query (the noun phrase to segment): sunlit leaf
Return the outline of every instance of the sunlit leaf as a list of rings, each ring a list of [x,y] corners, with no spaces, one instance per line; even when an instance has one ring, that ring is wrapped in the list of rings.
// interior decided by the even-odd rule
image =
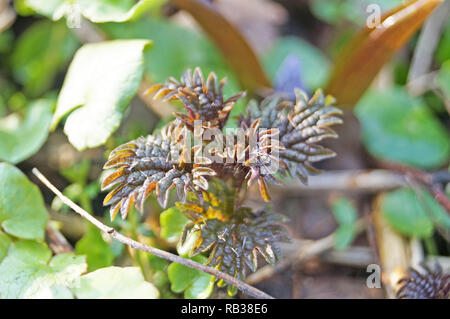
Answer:
[[[13,113],[6,117],[0,119],[0,160],[6,161],[15,164],[21,162],[37,152],[44,143],[47,138],[52,115],[52,108],[54,104],[54,99],[42,99],[32,102],[28,107],[24,119],[21,119],[17,114]]]
[[[11,244],[10,248],[7,255],[0,264],[0,298],[4,299],[31,298],[54,298],[56,292],[53,286],[58,285],[69,286],[86,270],[85,258],[82,256],[76,256],[72,254],[61,254],[51,258],[51,251],[43,244],[33,241],[22,240]]]
[[[444,127],[433,115],[420,99],[409,97],[405,89],[397,87],[386,91],[370,92],[357,104],[356,113],[361,123],[364,145],[373,156],[383,159],[412,165],[422,168],[429,168],[438,167],[448,161],[450,157],[450,138]]]
[[[136,267],[107,267],[95,271],[86,275],[82,276],[73,288],[74,293],[78,299],[155,299],[159,298],[159,291],[150,283],[145,281],[140,269]]]
[[[103,239],[101,233],[96,227],[90,226],[88,230],[82,238],[77,242],[76,247],[76,253],[80,255],[85,255],[87,262],[89,271],[93,271],[105,267],[113,265],[114,256],[109,245]]]
[[[214,285],[214,277],[204,272],[176,263],[172,263],[168,269],[168,274],[172,291],[179,293],[184,292],[184,297],[187,299],[203,299],[207,298],[211,295]],[[202,263],[206,261],[206,257],[200,255],[193,258],[193,260]]]
[[[12,165],[5,163],[0,163],[0,225],[3,231],[16,237],[27,239],[43,239],[45,226],[47,224],[48,216],[42,196],[37,186],[31,183],[21,171]]]
[[[65,16],[68,16],[72,13],[77,11],[85,18],[95,23],[110,22],[122,22],[137,18],[150,9],[164,2],[163,0],[142,0],[137,2],[132,0],[44,0],[20,0],[16,7],[20,13],[26,15],[34,12],[48,17],[54,20],[58,20]]]
[[[11,64],[14,78],[20,83],[24,85],[25,92],[32,96],[38,96],[52,86],[55,77],[68,63],[75,51],[78,45],[78,41],[73,34],[62,22],[54,23],[47,21],[43,21],[34,24],[23,33],[18,40],[11,56]]]
[[[403,46],[418,29],[435,8],[443,1],[441,0],[411,0],[388,12],[381,17],[381,22],[378,28],[370,28],[367,26],[362,29],[341,52],[335,62],[326,91],[337,99],[340,105],[354,106],[370,85],[372,81],[383,66],[392,56],[395,52]]]
[[[92,44],[87,44],[78,50],[71,64],[58,99],[57,108],[53,119],[52,128],[54,129],[63,116],[69,114],[65,124],[64,130],[73,145],[80,150],[90,147],[95,147],[103,144],[112,133],[119,127],[123,113],[131,99],[135,95],[142,79],[144,65],[143,52],[150,46],[151,42],[144,40],[117,40]]]
[[[235,27],[211,5],[203,1],[191,0],[172,0],[178,7],[190,13],[202,27],[205,32],[210,36],[234,70],[243,88],[251,91],[261,87],[270,87],[271,85],[266,76],[261,66],[255,53],[252,49],[239,30]]]

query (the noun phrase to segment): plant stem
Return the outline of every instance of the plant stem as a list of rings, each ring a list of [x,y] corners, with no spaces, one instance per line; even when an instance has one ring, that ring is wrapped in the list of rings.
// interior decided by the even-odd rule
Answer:
[[[90,222],[100,230],[122,243],[131,247],[154,255],[172,262],[175,262],[186,266],[195,269],[208,273],[218,278],[223,280],[229,284],[236,286],[243,293],[255,298],[262,299],[274,299],[271,296],[229,275],[217,270],[199,263],[165,251],[143,244],[123,235],[115,230],[115,229],[104,224],[61,193],[36,167],[32,171],[35,176],[68,206],[77,213]]]

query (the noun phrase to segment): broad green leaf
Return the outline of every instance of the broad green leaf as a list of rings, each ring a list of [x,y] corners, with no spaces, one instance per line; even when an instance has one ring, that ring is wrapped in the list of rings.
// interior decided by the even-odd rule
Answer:
[[[438,85],[444,94],[445,98],[449,101],[450,101],[450,60],[447,60],[447,61],[443,63],[440,70],[437,78],[438,84]]]
[[[176,207],[172,207],[161,213],[160,217],[161,233],[161,237],[169,242],[173,243],[177,243],[183,230],[185,225],[189,223],[189,219],[182,214]]]
[[[60,285],[67,286],[72,284],[82,273],[86,271],[86,265],[84,256],[76,256],[72,254],[61,254],[51,258],[51,251],[43,244],[33,241],[22,240],[11,244],[7,255],[0,264],[0,298],[5,299],[30,298],[51,298],[55,297],[55,292],[54,285]]]
[[[331,207],[333,214],[339,225],[335,233],[335,246],[337,249],[341,249],[345,248],[350,245],[354,238],[356,233],[355,230],[355,222],[357,218],[357,212],[352,202],[345,198],[342,197],[337,199],[333,202]]]
[[[332,0],[334,1],[326,0],[315,0],[309,2],[312,11],[314,15],[324,21],[332,24],[336,24],[345,20],[355,23],[357,25],[363,25],[366,21],[370,14],[367,10],[369,5],[376,5],[382,12],[402,3],[403,0]]]
[[[160,5],[165,1],[159,0],[142,0],[137,2],[132,0],[44,0],[20,0],[16,7],[20,13],[26,15],[34,12],[48,17],[54,20],[58,20],[65,16],[68,17],[74,12],[95,23],[110,22],[124,22],[138,17],[148,10]]]
[[[361,100],[356,109],[356,113],[361,123],[364,145],[373,156],[386,160],[408,164],[423,168],[431,168],[438,167],[449,160],[450,152],[450,137],[442,125],[419,99],[410,98],[403,88],[393,88],[386,91],[370,92]]]
[[[106,142],[107,138],[119,127],[123,113],[132,98],[136,93],[142,79],[144,67],[143,52],[150,46],[151,42],[144,40],[117,40],[85,45],[78,50],[71,64],[58,99],[56,111],[53,118],[52,126],[53,130],[64,115],[69,114],[65,124],[64,130],[70,141],[78,150],[101,145]]]
[[[1,231],[0,232],[0,263],[6,255],[8,251],[11,241],[10,237]]]
[[[18,114],[13,113],[6,117],[0,119],[0,160],[16,164],[26,159],[36,153],[44,143],[48,135],[52,114],[52,108],[54,104],[53,99],[43,99],[32,102],[28,107],[24,119],[21,119]]]
[[[30,239],[43,239],[45,227],[48,219],[48,214],[41,194],[38,187],[29,181],[25,175],[18,168],[6,163],[0,163],[0,225],[4,232],[19,238]]]
[[[98,229],[90,225],[88,230],[82,238],[82,239],[77,242],[76,247],[76,253],[80,255],[86,255],[88,267],[89,272],[105,267],[113,265],[114,256],[110,247],[109,244],[104,241],[100,232]]]
[[[211,295],[214,285],[214,277],[204,272],[176,263],[172,263],[168,269],[168,274],[172,291],[179,293],[184,292],[184,297],[187,299],[206,299]],[[192,258],[195,261],[202,263],[206,262],[206,257],[199,255]]]
[[[68,64],[69,60],[73,55],[79,43],[73,34],[62,22],[54,23],[50,21],[42,21],[34,24],[23,33],[17,41],[11,57],[11,65],[14,78],[24,86],[24,91],[31,96],[38,96],[50,88],[54,81],[55,76]]]
[[[346,106],[353,107],[363,95],[370,85],[373,80],[381,69],[391,58],[397,50],[404,46],[407,42],[421,26],[426,19],[443,0],[412,0],[403,2],[398,6],[382,15],[378,27],[374,27],[366,24],[349,42],[341,51],[335,61],[326,90],[325,91],[329,94],[333,95],[341,106]]]
[[[409,188],[404,188],[389,193],[384,197],[381,206],[382,212],[389,223],[394,229],[403,234],[408,236],[429,237],[433,232],[433,224],[431,219],[427,214],[413,190]]]
[[[302,39],[295,37],[285,37],[278,40],[275,44],[264,57],[264,66],[269,76],[273,81],[278,70],[288,56],[293,55],[298,58],[300,65],[300,70],[295,70],[295,72],[299,72],[302,76],[302,78],[308,89],[313,90],[322,86],[323,86],[326,80],[330,66],[330,63],[324,54],[318,49]]]
[[[140,269],[136,267],[107,267],[95,271],[81,277],[78,283],[73,288],[76,297],[80,299],[155,299],[159,298],[159,291],[150,283],[145,281]]]

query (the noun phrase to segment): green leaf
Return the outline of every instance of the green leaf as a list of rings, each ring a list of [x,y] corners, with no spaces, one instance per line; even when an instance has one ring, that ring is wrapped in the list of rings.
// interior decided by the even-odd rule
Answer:
[[[285,37],[280,39],[264,57],[264,65],[267,72],[272,80],[275,78],[277,71],[288,56],[292,54],[296,56],[300,62],[301,69],[296,71],[302,75],[302,79],[310,90],[323,86],[327,78],[330,66],[330,62],[321,51],[309,43],[296,37]]]
[[[10,237],[1,231],[0,232],[0,263],[6,255],[8,251],[11,241]]]
[[[51,87],[57,74],[68,64],[69,60],[73,55],[79,43],[73,34],[63,23],[55,23],[48,21],[42,21],[34,24],[23,33],[18,40],[11,57],[11,65],[14,78],[24,86],[24,91],[31,96],[38,96]]]
[[[176,263],[172,263],[168,268],[168,274],[172,291],[179,293],[184,292],[184,297],[187,299],[206,299],[211,295],[214,285],[214,277],[204,272]],[[199,255],[192,258],[195,261],[202,263],[206,262],[206,257]]]
[[[403,234],[408,236],[429,237],[433,232],[433,225],[432,221],[429,217],[411,188],[404,188],[388,193],[383,199],[381,208],[383,214],[393,228]]]
[[[356,113],[361,123],[364,145],[372,155],[378,158],[411,165],[426,169],[438,167],[449,160],[450,154],[450,137],[442,125],[425,106],[420,99],[411,98],[403,88],[396,87],[387,91],[377,92],[370,92],[363,97],[356,109]]]
[[[45,142],[47,138],[52,115],[52,108],[55,102],[51,99],[42,99],[31,103],[28,108],[24,120],[20,119],[18,115],[14,113],[4,118],[0,118],[0,160],[6,161],[15,164],[21,162],[37,152]]]
[[[95,271],[81,277],[78,283],[74,286],[73,290],[77,298],[82,299],[155,299],[159,298],[159,291],[150,283],[145,281],[140,269],[136,267],[107,267]]]
[[[72,284],[86,269],[85,258],[82,256],[76,256],[72,254],[61,254],[51,258],[51,251],[43,244],[33,241],[22,240],[11,244],[7,255],[0,264],[0,298],[4,299],[31,298],[51,298],[55,297],[54,285],[61,285],[66,286]]]
[[[333,214],[335,218],[339,224],[339,226],[335,232],[335,247],[340,250],[349,246],[353,240],[356,234],[355,229],[355,222],[357,218],[357,212],[354,206],[351,201],[345,198],[341,197],[334,201],[331,206]]]
[[[87,259],[88,269],[90,272],[104,267],[110,266],[113,264],[114,256],[109,244],[104,241],[100,232],[98,229],[90,225],[88,230],[82,238],[82,239],[77,242],[76,247],[76,253],[80,255],[86,255]]]
[[[29,181],[25,175],[18,168],[6,163],[0,163],[0,225],[5,232],[16,237],[27,239],[44,239],[44,231],[48,218],[48,214],[41,194],[38,187]]]
[[[449,101],[450,101],[450,60],[447,60],[447,61],[443,63],[439,72],[437,79],[438,85],[444,94],[445,98]]]
[[[172,207],[162,212],[160,216],[161,234],[160,234],[162,238],[169,242],[174,243],[178,242],[178,241],[185,226],[189,223],[189,219],[182,214],[176,207]]]
[[[44,0],[20,0],[18,6],[16,3],[16,8],[19,7],[18,11],[26,15],[30,14],[34,11],[40,14],[48,17],[54,20],[58,20],[74,11],[79,13],[87,19],[95,23],[108,22],[122,22],[137,18],[150,9],[160,5],[164,1],[160,0],[142,0],[138,2],[131,0]]]
[[[143,52],[150,46],[151,42],[144,40],[117,40],[85,45],[77,51],[65,79],[58,101],[52,124],[53,130],[64,115],[69,114],[65,124],[64,130],[70,141],[79,151],[89,147],[94,147],[104,144],[108,138],[119,126],[125,109],[137,91],[143,76],[144,64]]]

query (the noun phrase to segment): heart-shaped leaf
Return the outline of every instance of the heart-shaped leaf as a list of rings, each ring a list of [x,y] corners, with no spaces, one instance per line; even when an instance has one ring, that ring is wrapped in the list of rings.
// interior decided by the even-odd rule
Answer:
[[[65,79],[58,101],[52,124],[53,130],[64,115],[69,114],[65,124],[64,130],[72,144],[79,150],[102,145],[113,132],[119,127],[123,113],[130,101],[137,91],[143,76],[144,64],[143,52],[150,46],[151,42],[146,40],[117,40],[85,45],[77,51]]]
[[[12,165],[5,163],[0,163],[0,225],[4,232],[19,238],[30,239],[44,239],[44,231],[48,218],[48,214],[41,194],[37,186],[31,183],[21,171]]]
[[[161,237],[169,242],[174,243],[178,242],[178,241],[185,226],[189,223],[189,219],[182,214],[176,207],[173,207],[168,209],[161,213],[160,217],[161,231]]]

